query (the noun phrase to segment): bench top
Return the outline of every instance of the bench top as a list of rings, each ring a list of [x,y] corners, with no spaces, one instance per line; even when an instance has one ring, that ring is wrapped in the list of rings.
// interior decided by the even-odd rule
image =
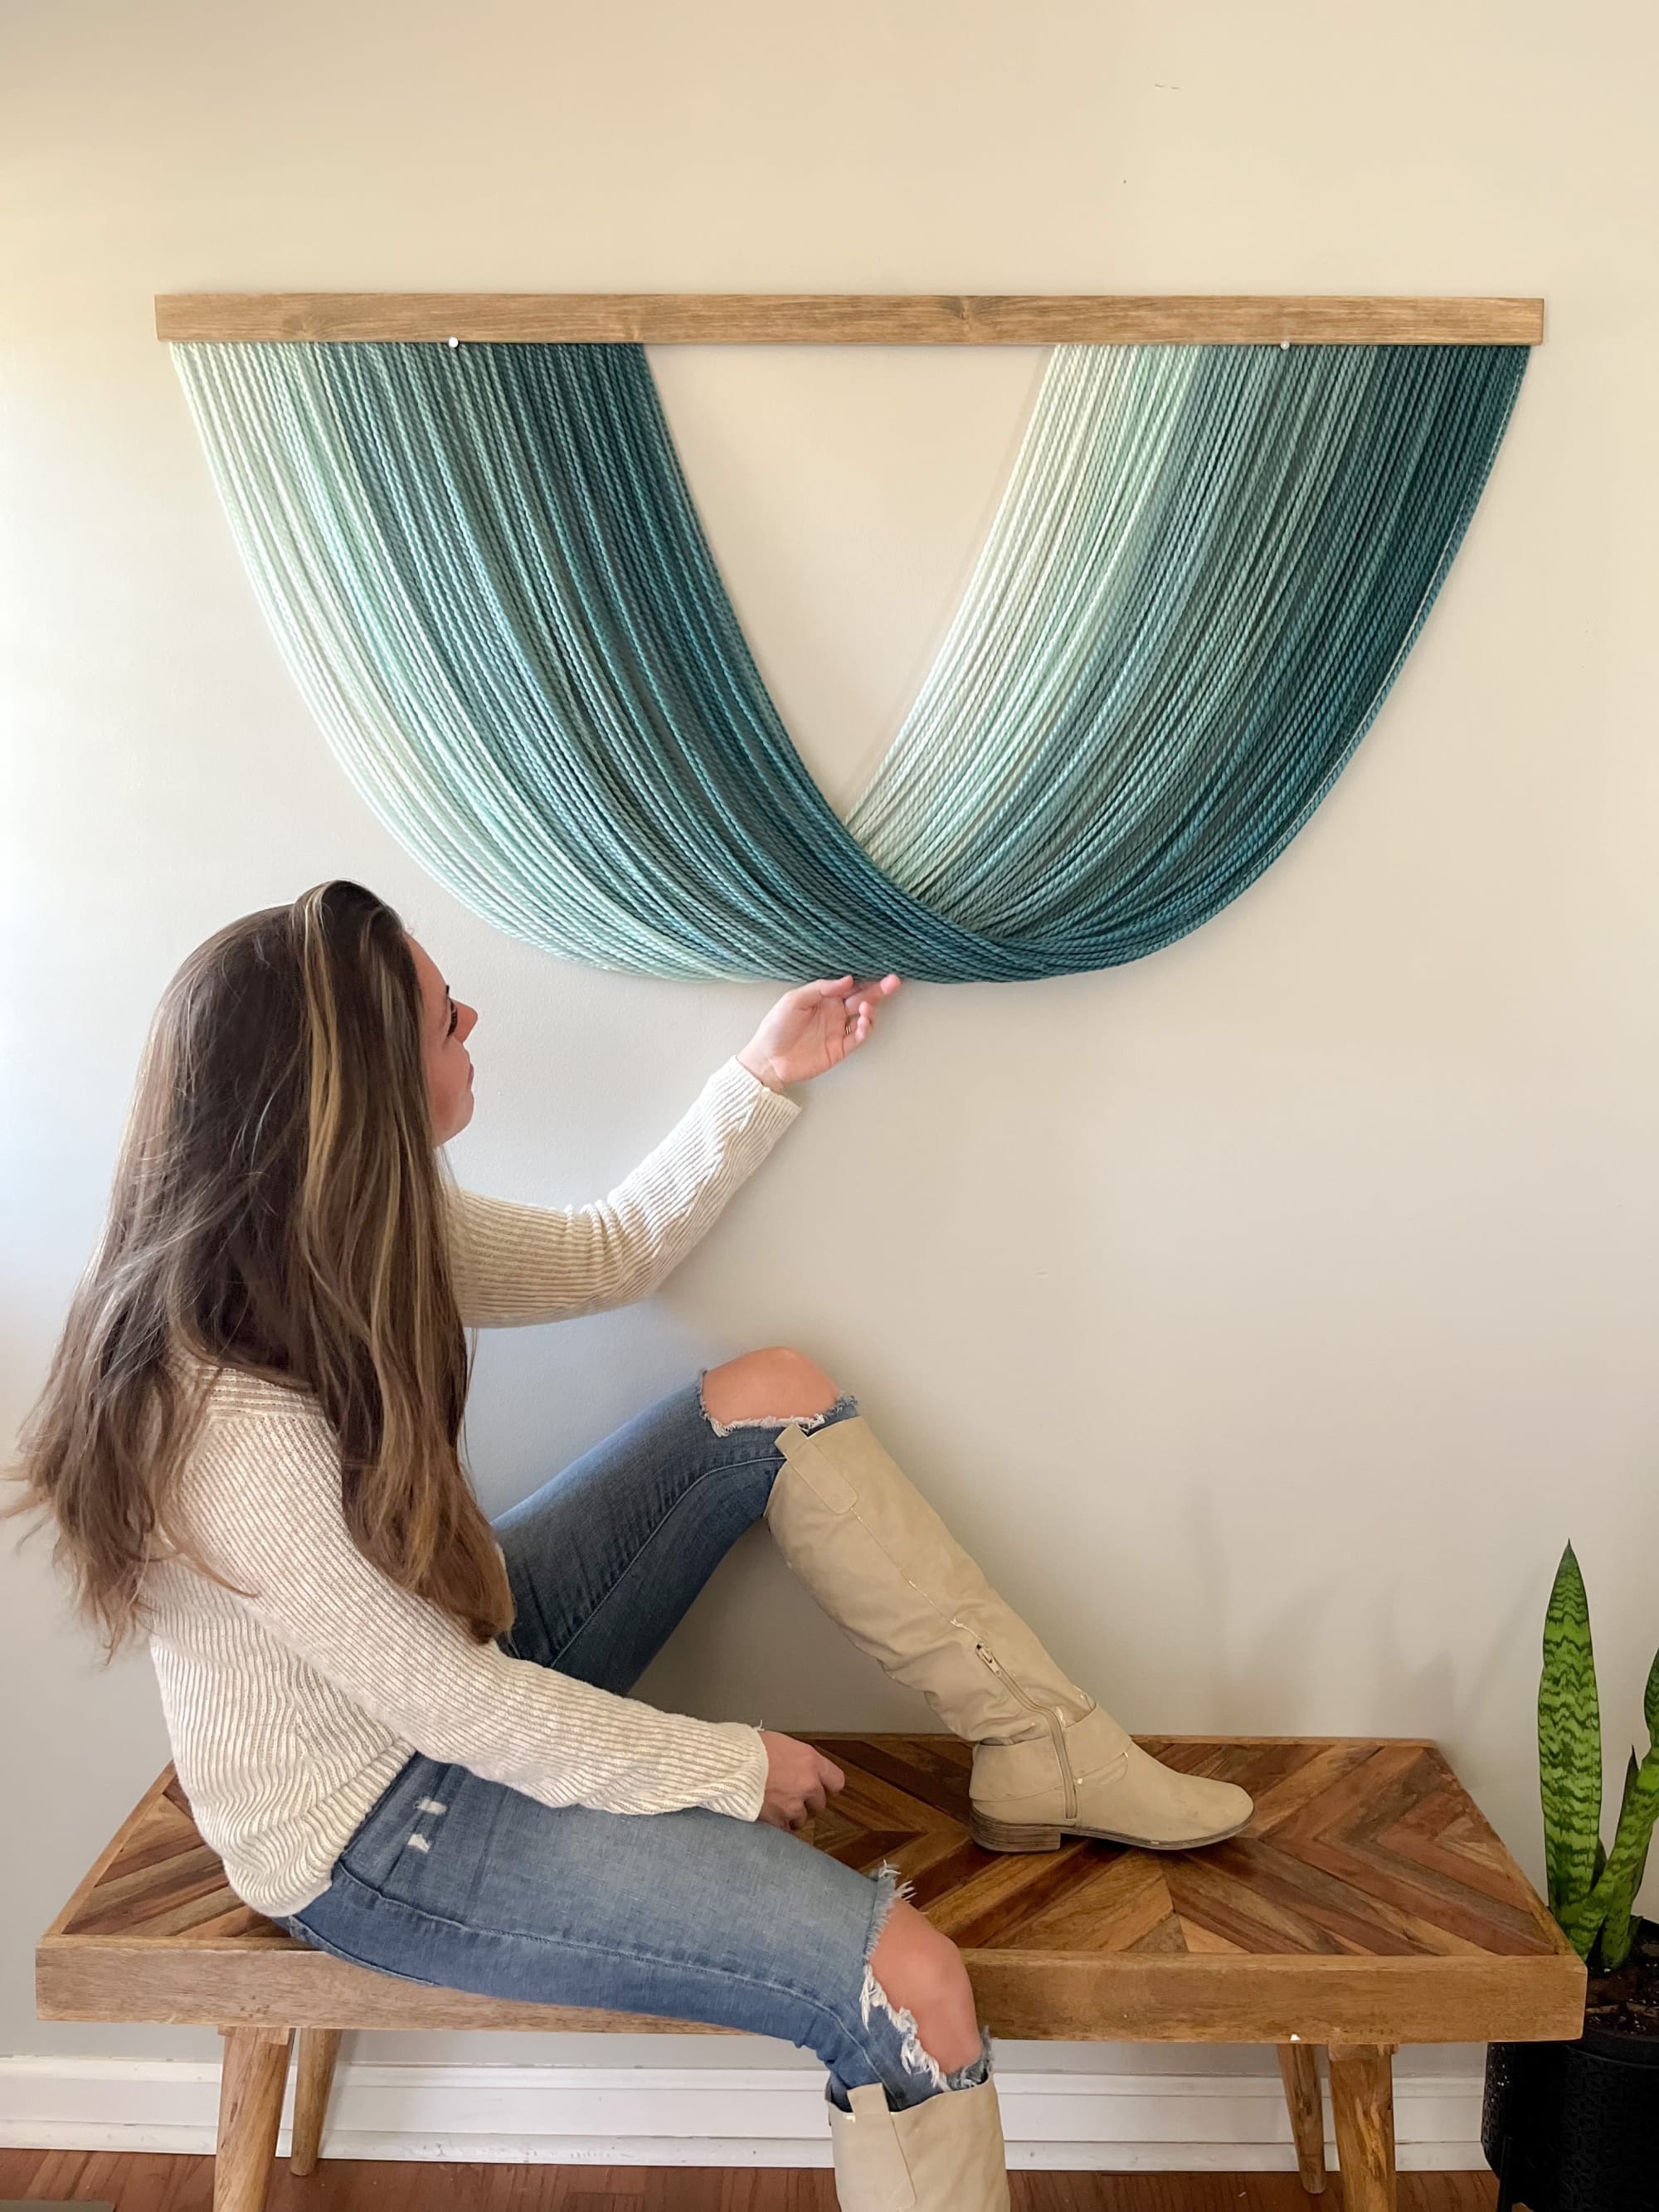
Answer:
[[[945,1735],[810,1735],[847,1772],[847,1789],[812,1826],[813,1844],[866,1871],[889,1859],[912,1881],[915,1903],[964,1949],[985,2024],[1000,2035],[1039,2039],[1370,2043],[1571,2038],[1582,2031],[1586,1971],[1436,1746],[1410,1739],[1139,1738],[1170,1765],[1242,1784],[1257,1801],[1255,1818],[1239,1837],[1201,1850],[1161,1854],[1079,1840],[1045,1855],[999,1856],[976,1847],[966,1830],[970,1747]],[[41,2018],[301,2026],[692,2032],[683,2022],[483,1998],[375,1974],[299,1944],[234,1897],[170,1768],[149,1790],[42,1940],[36,1959]]]

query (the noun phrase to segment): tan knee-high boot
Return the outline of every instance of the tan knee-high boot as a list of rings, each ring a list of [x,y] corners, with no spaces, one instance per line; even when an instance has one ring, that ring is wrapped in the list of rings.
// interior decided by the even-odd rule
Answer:
[[[765,1515],[787,1565],[829,1614],[894,1678],[920,1690],[949,1729],[975,1745],[971,1781],[972,1834],[983,1847],[1008,1852],[1054,1850],[1066,1835],[1092,1837],[1155,1849],[1187,1849],[1236,1834],[1251,1817],[1252,1800],[1237,1786],[1171,1771],[1135,1746],[1126,1730],[1060,1671],[1034,1633],[1001,1598],[859,1416],[809,1432],[791,1423],[778,1436],[784,1458]]]
[[[994,2080],[973,2087],[941,2092],[913,2106],[892,2112],[879,2086],[850,2091],[851,2112],[830,2106],[837,2199],[842,2212],[1008,2212],[1010,2200],[1006,2174],[1006,2153]]]

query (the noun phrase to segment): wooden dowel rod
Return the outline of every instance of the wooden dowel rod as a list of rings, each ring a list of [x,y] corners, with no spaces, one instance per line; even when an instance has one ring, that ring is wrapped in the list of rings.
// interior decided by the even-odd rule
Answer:
[[[1150,297],[905,295],[228,294],[158,295],[155,304],[157,337],[166,341],[447,341],[698,343],[1050,344],[1069,342],[1133,343],[1539,343],[1544,331],[1542,300],[1484,298]]]

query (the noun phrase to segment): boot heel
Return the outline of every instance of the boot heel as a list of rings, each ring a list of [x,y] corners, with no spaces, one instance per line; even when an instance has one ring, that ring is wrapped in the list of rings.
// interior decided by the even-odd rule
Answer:
[[[994,1820],[975,1808],[970,1809],[969,1830],[972,1839],[982,1848],[1001,1853],[1033,1853],[1059,1850],[1063,1832],[1057,1826],[1011,1823]]]

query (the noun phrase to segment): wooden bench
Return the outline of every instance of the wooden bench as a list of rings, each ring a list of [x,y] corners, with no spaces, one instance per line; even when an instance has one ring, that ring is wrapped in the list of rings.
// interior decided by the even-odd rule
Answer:
[[[814,1845],[861,1869],[890,1858],[914,1883],[916,1903],[963,1948],[983,2018],[994,2034],[1010,2038],[1272,2043],[1278,2048],[1302,2181],[1311,2193],[1324,2187],[1324,2130],[1316,2052],[1326,2048],[1346,2212],[1392,2212],[1395,2205],[1391,2055],[1399,2043],[1571,2039],[1582,2029],[1586,1972],[1434,1744],[1410,1739],[1140,1739],[1170,1765],[1243,1784],[1257,1801],[1252,1824],[1236,1839],[1198,1852],[1162,1855],[1082,1842],[1041,1856],[998,1856],[977,1848],[966,1832],[969,1747],[945,1735],[812,1736],[848,1773],[847,1790],[813,1826]],[[483,1998],[376,1975],[297,1943],[235,1899],[170,1769],[147,1794],[43,1939],[37,1955],[39,2011],[43,2019],[212,2023],[224,2033],[215,2212],[258,2212],[275,2151],[291,2042],[299,2045],[292,2170],[315,2166],[341,2031],[362,2027],[687,2032],[685,2023]]]

